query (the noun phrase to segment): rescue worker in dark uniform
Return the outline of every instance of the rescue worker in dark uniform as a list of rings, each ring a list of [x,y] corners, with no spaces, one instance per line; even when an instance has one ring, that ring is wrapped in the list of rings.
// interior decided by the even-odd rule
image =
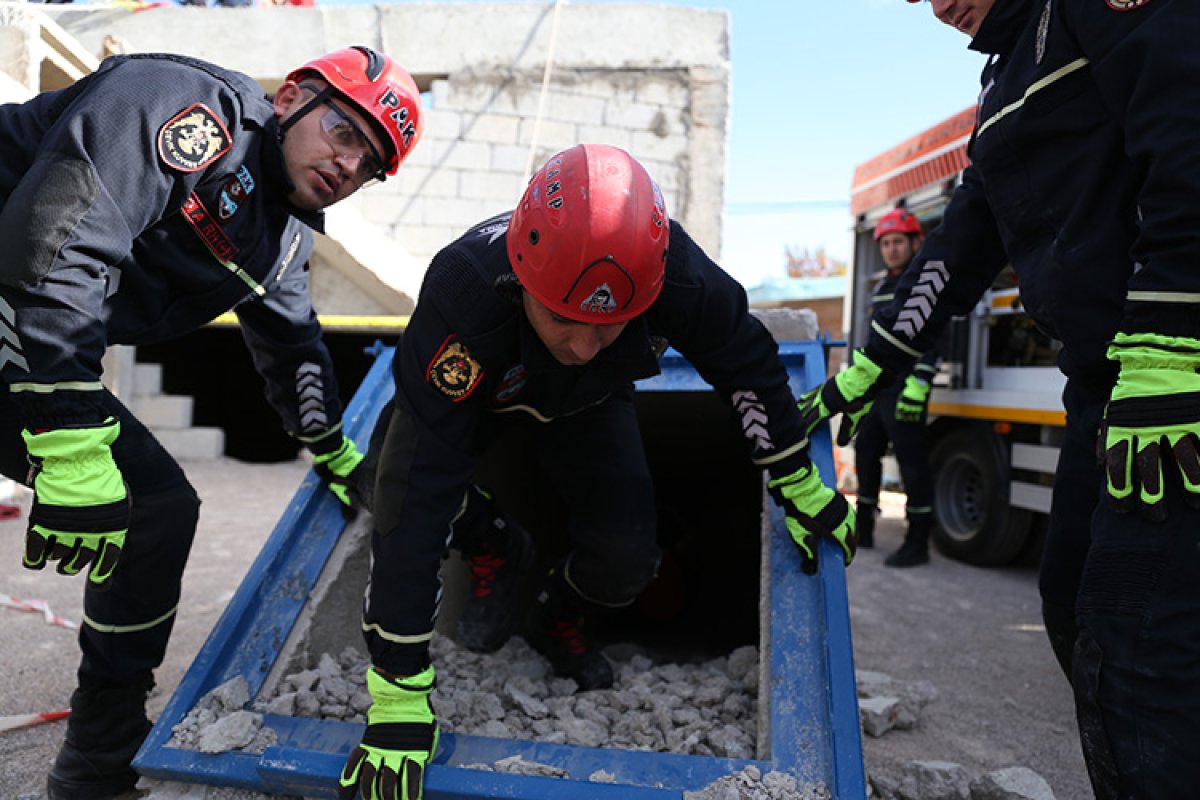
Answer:
[[[789,532],[799,548],[804,570],[817,571],[817,537],[832,537],[847,564],[854,554],[853,510],[823,482],[809,459],[807,441],[774,339],[748,311],[745,290],[707,257],[678,223],[669,220],[661,193],[641,164],[619,148],[587,144],[556,153],[533,177],[516,209],[478,225],[434,256],[415,309],[394,356],[395,405],[370,450],[378,458],[372,567],[363,624],[372,662],[366,683],[374,699],[362,745],[352,752],[342,777],[343,797],[418,797],[424,768],[437,747],[437,726],[429,699],[436,673],[428,652],[440,598],[439,567],[449,547],[471,548],[455,518],[479,498],[471,482],[482,452],[507,425],[523,425],[548,480],[566,503],[571,550],[546,574],[525,621],[525,633],[560,674],[571,676],[583,691],[612,685],[612,668],[587,635],[586,620],[596,608],[627,606],[653,578],[659,561],[653,487],[632,401],[633,382],[658,373],[657,357],[668,343],[687,357],[739,417],[753,462],[770,472],[769,489],[787,511]],[[513,528],[485,526],[496,537]]]
[[[290,74],[272,99],[247,76],[190,58],[170,55],[114,56],[71,87],[0,107],[0,438],[0,472],[33,488],[24,565],[37,570],[54,561],[60,574],[87,572],[78,680],[64,744],[48,777],[48,796],[57,800],[108,798],[133,789],[138,777],[129,764],[149,729],[143,703],[163,656],[177,610],[182,575],[198,519],[199,499],[178,465],[138,420],[101,384],[101,359],[107,345],[158,342],[191,331],[231,308],[235,310],[270,401],[341,501],[350,505],[354,473],[362,457],[342,431],[339,392],[308,292],[307,259],[325,207],[396,170],[419,137],[419,94],[409,75],[387,57],[366,48],[348,48],[317,58]]]
[[[1200,74],[1200,12],[1188,0],[934,0],[934,15],[972,37],[971,48],[989,55],[968,166],[938,229],[932,232],[897,287],[895,301],[873,318],[871,338],[850,367],[809,400],[810,422],[845,411],[851,424],[880,384],[902,373],[926,350],[952,315],[968,312],[1007,262],[1019,275],[1022,303],[1046,335],[1063,342],[1058,364],[1068,379],[1063,398],[1067,415],[1040,578],[1044,620],[1055,654],[1072,682],[1083,749],[1095,794],[1101,798],[1192,798],[1200,779],[1200,514],[1200,103],[1196,103]]]
[[[906,536],[900,548],[885,559],[884,564],[894,567],[907,567],[929,563],[928,543],[933,521],[933,481],[930,468],[926,416],[933,378],[936,374],[940,357],[936,347],[924,353],[904,379],[881,389],[871,409],[860,424],[855,441],[855,464],[857,480],[857,539],[859,547],[872,547],[882,479],[882,460],[892,442],[906,496]],[[897,208],[886,213],[879,219],[874,232],[887,272],[872,292],[871,307],[873,311],[891,302],[898,279],[920,246],[923,231],[916,217],[905,209]]]

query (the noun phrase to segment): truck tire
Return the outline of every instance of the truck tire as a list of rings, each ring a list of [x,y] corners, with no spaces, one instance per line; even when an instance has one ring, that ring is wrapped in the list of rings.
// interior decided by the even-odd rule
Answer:
[[[939,550],[949,557],[979,566],[1004,565],[1014,560],[1023,548],[1031,530],[1032,513],[1024,509],[1014,509],[1009,504],[1009,460],[1007,445],[989,425],[967,425],[948,431],[935,442],[930,454],[934,480],[934,509],[938,523],[933,532],[933,539]]]

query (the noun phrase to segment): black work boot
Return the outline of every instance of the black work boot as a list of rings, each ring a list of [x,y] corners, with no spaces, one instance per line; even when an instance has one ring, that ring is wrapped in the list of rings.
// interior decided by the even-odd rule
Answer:
[[[874,547],[874,533],[877,510],[877,504],[864,501],[860,498],[857,504],[856,517],[856,528],[857,548],[862,549],[870,549]]]
[[[66,736],[47,778],[47,800],[109,800],[134,790],[139,776],[132,768],[131,762],[152,727],[145,714],[145,699],[153,684],[153,678],[148,674],[126,683],[107,683],[78,688],[73,692]]]
[[[477,653],[488,653],[499,649],[513,634],[520,608],[519,584],[533,564],[535,549],[530,534],[521,526],[493,509],[485,529],[462,553],[470,572],[470,593],[457,626],[456,640],[460,646]]]
[[[614,679],[612,668],[608,660],[587,636],[583,608],[586,602],[574,591],[561,575],[561,569],[556,567],[549,574],[534,602],[526,621],[526,638],[530,645],[549,661],[556,675],[574,679],[580,691],[612,688]]]
[[[910,515],[908,522],[908,529],[905,539],[900,548],[885,559],[885,565],[891,567],[910,567],[929,563],[928,540],[932,519],[930,514]]]

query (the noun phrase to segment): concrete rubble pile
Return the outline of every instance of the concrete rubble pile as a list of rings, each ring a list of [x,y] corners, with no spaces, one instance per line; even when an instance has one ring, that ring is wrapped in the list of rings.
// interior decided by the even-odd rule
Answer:
[[[723,657],[690,664],[657,664],[635,649],[611,648],[617,681],[613,689],[577,694],[574,681],[554,677],[544,659],[517,636],[494,654],[480,655],[461,649],[448,637],[437,635],[431,648],[440,679],[434,702],[442,729],[463,734],[609,748],[633,749],[743,759],[754,759],[757,716],[758,653],[755,647],[742,647]],[[353,647],[336,656],[321,654],[316,667],[293,672],[280,680],[274,691],[250,704],[245,680],[239,677],[208,693],[176,728],[170,746],[213,753],[233,749],[259,753],[272,743],[270,730],[261,729],[262,713],[364,722],[370,699],[365,687],[366,656]],[[818,800],[830,797],[826,787],[800,785],[794,776],[749,767],[688,795],[689,800]],[[564,777],[562,770],[514,757],[470,768],[519,774]],[[588,777],[595,782],[613,782],[615,778],[602,770]]]

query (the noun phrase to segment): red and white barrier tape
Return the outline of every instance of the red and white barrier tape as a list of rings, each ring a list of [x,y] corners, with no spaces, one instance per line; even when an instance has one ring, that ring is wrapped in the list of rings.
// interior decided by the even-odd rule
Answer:
[[[0,733],[16,730],[63,719],[69,716],[69,708],[56,711],[40,713],[0,716]]]
[[[46,601],[39,599],[21,599],[0,592],[0,606],[22,611],[41,613],[46,623],[72,629],[78,629],[78,623],[60,616],[52,611]]]

